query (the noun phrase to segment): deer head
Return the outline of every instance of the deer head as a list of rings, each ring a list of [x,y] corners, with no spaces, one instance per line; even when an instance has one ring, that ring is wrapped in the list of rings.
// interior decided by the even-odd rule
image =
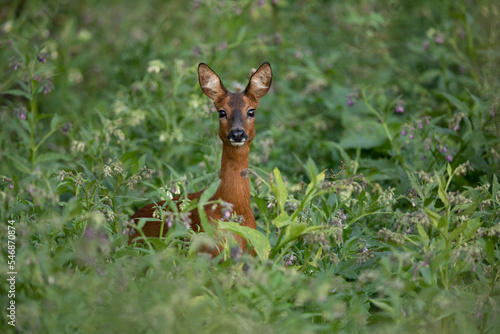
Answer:
[[[232,93],[228,91],[218,76],[210,67],[201,62],[198,67],[198,74],[200,86],[203,92],[212,100],[219,113],[219,136],[224,145],[229,145],[233,147],[239,147],[250,144],[255,135],[255,112],[258,106],[260,100],[269,90],[272,79],[272,72],[270,64],[266,62],[261,65],[252,75],[246,88],[242,93]]]

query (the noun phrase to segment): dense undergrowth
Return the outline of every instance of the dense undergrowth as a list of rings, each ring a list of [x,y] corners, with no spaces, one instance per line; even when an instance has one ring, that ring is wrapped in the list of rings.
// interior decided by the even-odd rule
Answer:
[[[500,187],[498,183],[500,159],[499,38],[500,6],[494,1],[251,1],[197,0],[193,2],[65,1],[26,2],[21,0],[1,8],[0,136],[1,332],[52,333],[183,333],[187,332],[248,333],[370,332],[497,333],[500,327]],[[213,236],[192,233],[186,210],[204,203],[183,203],[181,212],[161,216],[172,227],[164,239],[151,239],[144,246],[126,246],[130,215],[141,205],[180,193],[215,189],[221,153],[217,119],[212,106],[197,85],[196,68],[200,61],[210,65],[232,91],[245,84],[249,70],[269,60],[274,72],[272,88],[256,112],[257,134],[251,150],[249,175],[258,232],[249,232],[237,225],[238,216],[219,223],[220,231],[228,231],[222,255],[213,261],[195,250]],[[230,233],[242,234],[255,246],[256,258],[240,253]],[[15,300],[15,327],[10,325],[8,305]],[[14,297],[9,273],[16,271]]]

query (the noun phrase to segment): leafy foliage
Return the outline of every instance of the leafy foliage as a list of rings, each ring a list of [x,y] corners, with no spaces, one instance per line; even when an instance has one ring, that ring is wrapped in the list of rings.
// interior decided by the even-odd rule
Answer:
[[[375,1],[338,2],[314,1],[194,0],[190,6],[178,1],[154,1],[130,4],[117,1],[76,3],[50,0],[43,3],[19,1],[1,10],[0,119],[4,125],[0,138],[1,273],[11,272],[9,261],[15,261],[16,328],[3,313],[0,332],[129,332],[214,332],[241,333],[420,332],[495,333],[500,327],[500,185],[500,124],[498,27],[500,8],[496,2],[444,1]],[[221,150],[214,108],[199,90],[195,68],[202,60],[225,77],[239,79],[224,81],[230,90],[241,89],[251,68],[267,60],[273,65],[273,86],[256,112],[257,136],[252,145],[249,174],[257,231],[240,226],[236,215],[218,223],[216,231],[202,214],[206,234],[192,232],[188,211],[202,208],[216,189]],[[164,238],[148,238],[142,246],[127,246],[129,229],[142,228],[144,221],[132,226],[128,218],[140,205],[166,199],[155,215],[169,230]],[[224,251],[213,260],[197,250],[219,238]],[[246,238],[258,256],[243,255],[232,237],[233,232]],[[10,304],[9,285],[0,285],[2,312]],[[188,202],[186,194],[208,188],[199,202]],[[171,199],[173,194],[181,194],[179,211]],[[15,257],[10,244],[15,238]]]

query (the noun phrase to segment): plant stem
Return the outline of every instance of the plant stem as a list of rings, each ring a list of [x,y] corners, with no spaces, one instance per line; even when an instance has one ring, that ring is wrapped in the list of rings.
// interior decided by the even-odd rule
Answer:
[[[361,97],[363,102],[368,109],[369,110],[374,114],[381,123],[388,138],[392,147],[392,143],[393,139],[391,134],[390,133],[386,123],[384,119],[380,113],[367,101],[364,91],[361,91]]]
[[[32,115],[30,125],[30,132],[31,146],[30,144],[31,151],[31,155],[32,173],[35,169],[36,157],[37,146],[35,146],[35,132],[37,117],[37,109],[35,89],[35,82],[32,76],[32,73],[30,69],[29,76],[31,83],[31,104],[30,104]]]

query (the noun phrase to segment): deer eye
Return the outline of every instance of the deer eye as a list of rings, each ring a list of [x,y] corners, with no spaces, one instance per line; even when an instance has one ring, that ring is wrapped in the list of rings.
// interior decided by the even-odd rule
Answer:
[[[247,114],[249,117],[255,117],[255,111],[256,110],[252,109],[248,111]]]
[[[228,115],[227,114],[224,110],[220,110],[218,111],[219,115],[219,118],[224,118]]]

